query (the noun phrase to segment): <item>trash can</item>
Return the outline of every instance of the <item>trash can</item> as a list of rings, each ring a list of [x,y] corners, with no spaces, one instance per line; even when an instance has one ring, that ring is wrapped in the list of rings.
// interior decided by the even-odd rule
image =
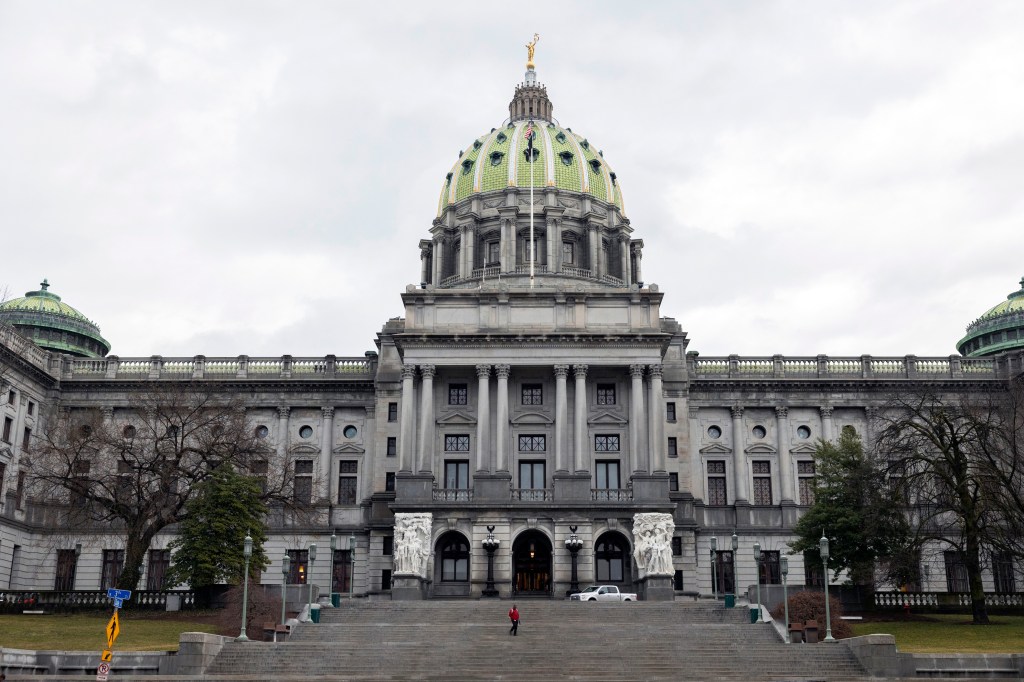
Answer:
[[[310,619],[312,623],[320,623],[320,604],[312,604],[310,607]]]
[[[726,594],[724,598],[724,604],[725,608],[735,608],[735,595],[731,594]]]
[[[341,594],[332,592],[331,595],[331,605],[336,608],[340,606]]]
[[[758,620],[759,610],[759,606],[750,606],[750,622],[755,624]]]

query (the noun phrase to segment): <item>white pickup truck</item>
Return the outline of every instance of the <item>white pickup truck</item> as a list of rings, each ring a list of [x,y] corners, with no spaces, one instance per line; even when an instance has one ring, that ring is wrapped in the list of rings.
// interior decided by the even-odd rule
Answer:
[[[617,586],[611,585],[590,585],[582,591],[578,593],[574,593],[570,595],[570,600],[575,601],[605,601],[622,602],[637,601],[637,594],[620,592]]]

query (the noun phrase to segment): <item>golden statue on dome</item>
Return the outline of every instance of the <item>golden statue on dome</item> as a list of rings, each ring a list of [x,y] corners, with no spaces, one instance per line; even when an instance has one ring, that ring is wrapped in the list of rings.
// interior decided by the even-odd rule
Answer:
[[[525,44],[528,51],[528,60],[526,66],[527,70],[533,70],[535,67],[534,61],[535,47],[540,38],[539,34],[535,33],[532,42]]]

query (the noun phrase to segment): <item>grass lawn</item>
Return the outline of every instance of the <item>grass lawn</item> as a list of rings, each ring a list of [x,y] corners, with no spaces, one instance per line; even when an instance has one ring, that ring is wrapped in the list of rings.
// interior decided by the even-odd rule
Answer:
[[[5,647],[40,650],[53,650],[100,651],[106,647],[105,629],[113,612],[105,614],[71,615],[0,615],[0,641]],[[158,618],[141,613],[121,612],[119,616],[121,632],[113,647],[115,651],[177,651],[180,632],[201,632],[216,633],[217,629],[209,617],[200,614],[191,620],[184,613],[170,619],[163,614]]]
[[[1024,653],[1024,616],[990,616],[991,624],[986,626],[974,626],[969,615],[957,614],[937,614],[912,620],[874,621],[853,624],[855,635],[880,634],[890,634],[894,636],[898,651],[908,653]]]

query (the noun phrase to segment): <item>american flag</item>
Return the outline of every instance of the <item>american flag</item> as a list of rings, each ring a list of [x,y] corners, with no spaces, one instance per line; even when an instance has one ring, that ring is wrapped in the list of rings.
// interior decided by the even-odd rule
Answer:
[[[533,135],[534,137],[533,126],[532,121],[530,121],[526,129],[525,133],[525,137],[528,142],[532,143]]]

